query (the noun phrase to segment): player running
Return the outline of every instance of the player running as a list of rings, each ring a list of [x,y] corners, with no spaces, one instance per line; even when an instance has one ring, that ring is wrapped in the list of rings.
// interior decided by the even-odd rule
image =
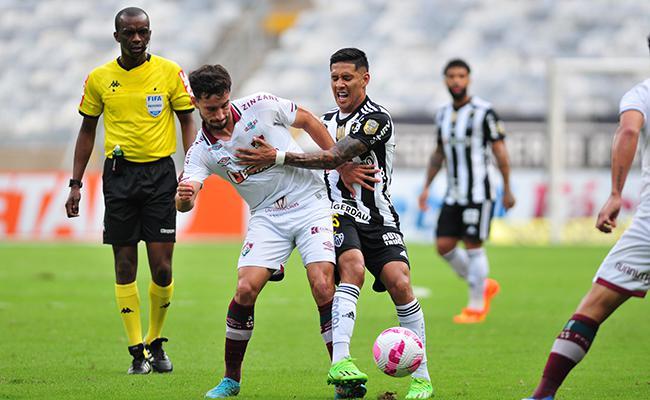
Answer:
[[[626,179],[634,158],[640,136],[642,140],[641,160],[643,185],[640,202],[631,225],[624,233],[605,258],[595,276],[593,285],[554,342],[540,381],[532,396],[528,400],[552,400],[568,374],[584,357],[592,345],[600,325],[621,305],[631,297],[644,297],[650,287],[650,207],[650,142],[646,128],[650,114],[650,78],[634,87],[623,96],[619,108],[619,125],[614,136],[611,161],[611,194],[598,214],[596,226],[602,232],[609,233],[616,227],[617,219],[622,203],[621,196]]]
[[[238,395],[240,389],[242,361],[254,328],[254,305],[260,292],[273,275],[279,277],[294,247],[300,252],[320,315],[322,336],[329,350],[331,346],[331,314],[334,291],[334,266],[335,256],[329,203],[322,180],[314,172],[284,165],[278,151],[278,159],[259,167],[243,167],[237,163],[235,148],[254,146],[253,137],[263,137],[279,149],[294,152],[301,151],[288,130],[289,126],[304,129],[322,149],[331,147],[334,143],[322,124],[314,115],[292,102],[267,93],[258,93],[236,100],[230,100],[231,79],[226,69],[219,65],[205,65],[190,74],[189,79],[195,95],[193,101],[204,123],[186,157],[182,179],[179,184],[176,199],[177,209],[182,212],[191,210],[204,180],[211,174],[216,174],[231,183],[248,204],[251,211],[248,229],[238,262],[238,281],[235,294],[229,306],[226,323],[225,360],[225,376],[218,385],[206,393],[206,398],[224,398]]]
[[[392,119],[386,110],[368,97],[365,90],[370,80],[368,60],[364,52],[353,47],[336,51],[330,58],[331,87],[337,107],[321,117],[331,136],[338,141],[331,150],[307,153],[278,151],[264,139],[256,138],[257,149],[249,148],[241,149],[239,156],[243,164],[261,166],[280,157],[286,165],[316,169],[331,169],[326,174],[327,189],[332,203],[337,265],[337,271],[340,281],[334,296],[333,315],[333,363],[328,376],[328,383],[337,385],[337,398],[364,397],[367,375],[357,368],[350,356],[350,344],[357,313],[357,302],[364,279],[365,267],[371,272],[375,279],[373,289],[379,292],[388,291],[395,306],[400,325],[413,330],[425,344],[425,321],[419,302],[415,297],[411,286],[408,255],[399,226],[399,218],[391,201],[390,196],[395,140]],[[376,166],[379,172],[373,186],[355,183],[354,190],[348,190],[342,183],[340,173],[333,169],[351,160],[357,163]],[[426,399],[434,395],[425,359],[414,373],[406,399]]]

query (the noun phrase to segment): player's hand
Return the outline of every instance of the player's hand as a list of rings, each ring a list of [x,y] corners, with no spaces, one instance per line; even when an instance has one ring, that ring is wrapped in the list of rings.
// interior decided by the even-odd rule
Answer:
[[[423,212],[428,210],[429,206],[428,205],[428,200],[429,192],[428,188],[422,191],[418,198],[418,202],[419,208]]]
[[[505,210],[509,210],[511,208],[515,205],[516,201],[512,193],[508,187],[504,191],[503,196],[502,203]]]
[[[70,192],[67,200],[65,204],[66,211],[68,219],[69,218],[79,217],[79,205],[81,196],[79,187],[74,186],[70,188]]]
[[[253,165],[260,166],[274,164],[276,159],[277,150],[263,139],[259,137],[253,137],[253,143],[252,141],[253,148],[237,148],[235,156],[239,159],[238,164],[243,165]]]
[[[611,195],[601,209],[598,215],[596,224],[596,228],[605,233],[611,233],[614,228],[616,228],[617,224],[616,220],[622,205],[622,200],[620,195]]]
[[[184,201],[190,201],[193,197],[195,193],[195,189],[193,185],[188,181],[182,181],[178,183],[177,192],[179,200]]]
[[[341,177],[343,183],[350,193],[353,198],[357,195],[353,185],[358,183],[361,187],[374,192],[374,184],[382,181],[374,175],[381,171],[373,164],[363,164],[347,162],[337,168],[336,169]]]

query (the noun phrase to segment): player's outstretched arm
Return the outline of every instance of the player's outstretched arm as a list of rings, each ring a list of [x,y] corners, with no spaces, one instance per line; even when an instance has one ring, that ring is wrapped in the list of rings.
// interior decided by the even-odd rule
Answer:
[[[333,147],[335,143],[334,141],[323,124],[314,114],[299,106],[298,107],[296,117],[292,126],[292,127],[304,130],[321,149],[327,150]]]
[[[497,166],[501,173],[503,180],[503,205],[506,210],[512,208],[515,204],[515,198],[511,191],[509,178],[510,174],[510,168],[509,159],[506,146],[504,140],[498,140],[493,142],[492,146],[492,150],[497,162]]]
[[[72,179],[81,181],[88,163],[94,144],[96,133],[98,118],[88,117],[84,116],[78,135],[75,147],[72,176]],[[67,217],[70,218],[79,216],[79,204],[81,196],[79,186],[73,185],[70,189],[69,195],[65,205]]]
[[[197,195],[202,186],[201,183],[194,181],[186,181],[188,180],[180,182],[177,188],[177,193],[175,199],[176,207],[179,212],[187,212],[193,209]]]
[[[428,207],[427,203],[429,192],[429,188],[433,180],[442,167],[444,159],[444,154],[441,146],[437,146],[433,153],[432,153],[428,164],[424,187],[418,199],[419,207],[421,211],[426,211]]]
[[[611,192],[608,199],[598,214],[596,225],[597,229],[605,233],[610,233],[616,226],[616,220],[620,210],[622,202],[621,196],[627,176],[631,167],[637,147],[640,133],[644,123],[644,118],[642,113],[636,110],[629,110],[621,113],[619,125],[613,139],[611,162]]]

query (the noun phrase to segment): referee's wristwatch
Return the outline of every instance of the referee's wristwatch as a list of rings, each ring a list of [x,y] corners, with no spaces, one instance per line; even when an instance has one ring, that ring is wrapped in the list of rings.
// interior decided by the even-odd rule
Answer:
[[[71,188],[77,185],[80,190],[83,186],[83,184],[81,180],[74,179],[70,179],[69,182],[69,187]]]

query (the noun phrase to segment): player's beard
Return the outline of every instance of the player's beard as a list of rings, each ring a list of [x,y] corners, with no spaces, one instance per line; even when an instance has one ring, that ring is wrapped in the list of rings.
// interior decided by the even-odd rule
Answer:
[[[467,94],[467,88],[463,88],[460,92],[454,92],[451,87],[448,87],[448,90],[453,99],[457,101],[457,100],[461,100],[465,98]]]
[[[228,123],[229,119],[228,118],[230,117],[226,117],[222,123],[216,124],[208,121],[199,110],[200,115],[204,124],[212,131],[221,131],[225,129]]]

